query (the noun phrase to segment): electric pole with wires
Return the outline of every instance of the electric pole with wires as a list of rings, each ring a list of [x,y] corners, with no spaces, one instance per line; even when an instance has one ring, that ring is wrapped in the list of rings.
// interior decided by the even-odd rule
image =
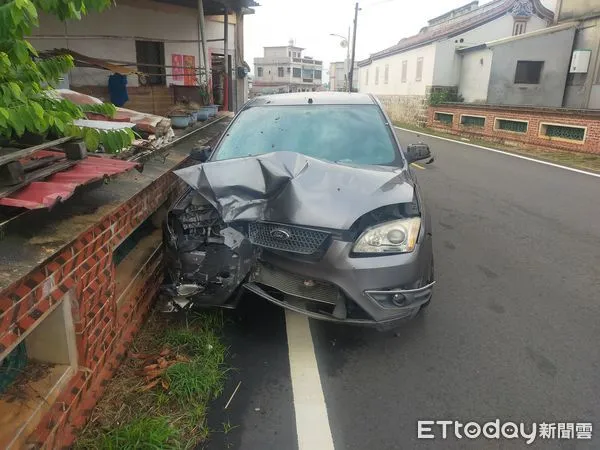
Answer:
[[[352,45],[352,49],[350,65],[348,78],[349,86],[349,91],[352,92],[354,91],[353,83],[354,79],[354,71],[355,57],[356,43],[357,23],[359,7],[358,1],[355,6],[354,26],[353,30]]]

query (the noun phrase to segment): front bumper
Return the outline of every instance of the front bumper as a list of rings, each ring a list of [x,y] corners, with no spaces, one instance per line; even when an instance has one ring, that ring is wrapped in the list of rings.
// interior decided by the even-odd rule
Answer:
[[[246,289],[278,305],[318,319],[352,324],[384,327],[416,316],[421,307],[431,300],[433,289],[433,265],[431,236],[425,235],[411,254],[392,255],[356,258],[350,256],[352,243],[334,240],[323,258],[318,261],[312,261],[281,253],[263,252],[257,267],[251,272],[249,282],[245,284]]]

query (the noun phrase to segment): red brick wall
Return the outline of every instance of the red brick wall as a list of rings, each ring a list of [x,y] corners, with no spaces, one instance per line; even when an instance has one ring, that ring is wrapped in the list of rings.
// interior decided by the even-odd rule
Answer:
[[[427,126],[441,131],[464,136],[480,137],[496,141],[507,141],[518,142],[528,145],[554,149],[593,153],[600,153],[600,113],[556,109],[491,107],[448,104],[429,107]],[[564,125],[573,125],[587,128],[587,134],[584,142],[567,142],[563,140],[551,139],[540,136],[540,122]],[[530,122],[529,123],[527,132],[523,134],[494,129],[496,118],[512,119]],[[486,117],[485,125],[483,128],[460,125],[460,114]],[[436,111],[454,114],[452,126],[434,120]]]
[[[37,427],[30,440],[37,447],[53,449],[68,446],[73,440],[73,430],[83,424],[104,389],[104,384],[112,375],[123,358],[125,350],[142,322],[162,280],[162,253],[158,253],[155,259],[147,264],[148,269],[129,297],[117,307],[115,283],[115,266],[113,262],[113,250],[136,228],[166,201],[172,202],[184,187],[183,182],[170,172],[162,176],[117,209],[104,217],[28,275],[15,282],[0,294],[0,356],[6,354],[11,345],[19,341],[21,335],[36,324],[39,318],[73,288],[77,299],[72,308],[73,321],[75,326],[79,370]]]

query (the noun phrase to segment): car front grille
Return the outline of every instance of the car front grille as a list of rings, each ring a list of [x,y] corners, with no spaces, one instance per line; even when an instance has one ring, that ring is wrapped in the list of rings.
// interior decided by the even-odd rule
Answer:
[[[326,232],[300,227],[262,222],[253,222],[249,224],[249,238],[254,245],[272,249],[307,255],[311,255],[323,249],[330,235]]]
[[[340,291],[338,287],[330,283],[317,280],[308,280],[304,277],[299,275],[286,272],[265,263],[259,263],[250,277],[250,281],[273,288],[284,294],[309,300],[335,305]]]

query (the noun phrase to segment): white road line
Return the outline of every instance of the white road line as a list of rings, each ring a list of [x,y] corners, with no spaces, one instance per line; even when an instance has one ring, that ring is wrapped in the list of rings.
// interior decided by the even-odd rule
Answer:
[[[292,383],[297,435],[299,450],[334,450],[333,442],[319,373],[308,318],[303,315],[287,310],[285,313],[291,377]]]
[[[492,148],[478,145],[458,140],[441,137],[413,130],[397,127],[393,127],[397,129],[433,138],[455,143],[477,148],[525,160],[549,166],[562,169],[573,172],[600,178],[600,174],[590,172],[553,163],[508,152],[507,152]]]

